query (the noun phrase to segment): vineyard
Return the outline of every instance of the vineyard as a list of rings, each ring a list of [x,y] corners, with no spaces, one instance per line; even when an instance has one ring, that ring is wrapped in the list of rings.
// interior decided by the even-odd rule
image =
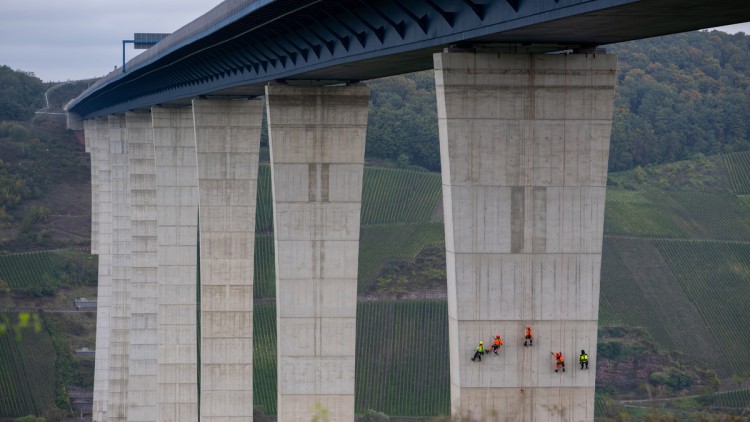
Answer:
[[[450,390],[448,351],[448,323],[446,302],[382,302],[359,302],[357,314],[357,352],[355,390],[355,412],[362,413],[371,409],[398,416],[417,416],[449,414]]]
[[[45,285],[53,282],[51,278],[54,271],[56,251],[48,251],[46,252],[35,252],[8,254],[4,254],[0,255],[0,279],[5,281],[10,288],[17,289],[26,289],[35,286]]]
[[[445,302],[379,302],[358,302],[356,345],[355,411],[359,414],[371,409],[398,416],[420,416],[445,414],[449,413],[450,394],[449,381],[447,306]],[[274,305],[259,305],[254,307],[254,404],[263,406],[267,414],[276,414],[276,329],[275,310]]]
[[[737,194],[750,194],[750,151],[728,154],[723,156],[725,164],[728,170],[731,184],[733,191]]]
[[[668,351],[680,350],[713,368],[722,377],[750,377],[750,336],[750,304],[750,224],[750,152],[723,156],[734,191],[747,196],[738,196],[725,193],[607,188],[599,307],[600,325],[642,326],[659,348]],[[445,414],[450,411],[447,311],[446,302],[416,301],[360,301],[357,308],[356,413],[361,414],[370,408],[393,416],[412,417]],[[399,169],[366,167],[364,172],[360,242],[358,292],[364,294],[391,268],[405,260],[420,262],[426,247],[444,245],[444,228],[440,215],[441,182],[439,174]],[[254,372],[253,387],[255,405],[262,405],[266,414],[277,414],[276,329],[275,293],[275,267],[270,165],[260,164],[257,196],[254,283],[254,324],[253,347]],[[49,337],[45,333],[24,335],[19,344],[10,335],[0,336],[0,415],[41,414],[54,400],[54,383],[46,382],[55,371],[54,364],[41,359],[54,353]],[[0,255],[0,277],[12,290],[47,285],[59,274],[61,258],[72,251],[53,251]],[[750,389],[712,395],[710,408],[740,409],[750,404]],[[609,393],[596,396],[595,407],[598,416],[621,408]],[[30,350],[48,350],[41,353],[26,353]]]
[[[747,206],[734,195],[729,194],[681,191],[667,192],[647,191],[644,195],[654,203],[659,204],[663,211],[672,215],[673,220],[691,239],[704,239],[738,241],[747,241],[750,237],[750,213]]]
[[[658,204],[648,199],[640,192],[608,189],[605,213],[604,234],[615,236],[630,236],[676,238],[683,238],[688,236],[675,222],[667,212],[660,208]]]
[[[7,287],[13,290],[38,296],[43,295],[52,295],[61,285],[69,285],[92,284],[96,278],[96,259],[85,253],[69,250],[52,250],[54,251],[31,252],[8,254],[0,254],[0,289]]]
[[[277,414],[277,370],[276,365],[277,361],[276,350],[277,352],[276,316],[275,305],[255,305],[253,309],[253,323],[254,327],[253,338],[253,398],[254,406],[263,406],[266,414]]]
[[[14,330],[9,330],[0,336],[0,415],[17,417],[32,414],[43,414],[46,409],[55,406],[55,387],[54,376],[50,380],[50,374],[55,374],[55,360],[49,357],[55,355],[55,350],[49,337],[44,329],[38,333],[31,329],[22,329],[18,335],[14,335]],[[18,314],[0,313],[0,320],[18,321]]]
[[[750,243],[740,243],[697,241],[655,241],[655,244],[669,263],[688,298],[694,303],[699,313],[720,346],[725,358],[722,367],[716,368],[725,373],[733,373],[743,377],[750,376],[750,361],[747,354],[750,349],[750,300]]]
[[[267,234],[273,232],[272,192],[272,189],[270,165],[267,163],[260,163],[259,168],[256,202],[256,234]]]
[[[362,214],[361,219],[362,225],[398,223],[405,222],[427,221],[431,219],[441,195],[441,177],[439,173],[429,172],[422,172],[384,168],[366,167],[364,173],[362,199]]]
[[[716,409],[741,411],[750,407],[750,389],[742,389],[740,390],[729,391],[715,394],[710,398],[710,407]]]
[[[273,234],[256,234],[254,256],[254,263],[253,294],[255,299],[275,298],[275,274],[274,251],[274,239]]]
[[[713,332],[706,324],[701,316],[701,311],[685,291],[681,282],[674,274],[669,262],[662,255],[661,250],[651,241],[643,239],[622,239],[606,238],[604,244],[600,290],[600,315],[605,314],[601,324],[615,323],[643,327],[660,347],[666,350],[678,350],[707,362],[713,367],[721,368],[726,360],[723,349],[717,347]],[[660,244],[667,244],[674,241],[663,240]],[[696,337],[703,340],[695,341]]]

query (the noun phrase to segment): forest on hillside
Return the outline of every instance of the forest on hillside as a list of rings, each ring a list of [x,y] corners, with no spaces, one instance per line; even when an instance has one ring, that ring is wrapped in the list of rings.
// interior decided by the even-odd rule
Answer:
[[[10,67],[4,65],[0,65],[0,121],[6,120],[17,121],[25,121],[31,118],[36,110],[43,107],[45,86],[41,80],[30,73],[11,69]]]
[[[687,159],[699,154],[707,155],[750,150],[750,125],[746,116],[750,107],[750,36],[740,33],[732,35],[717,31],[697,31],[606,46],[607,50],[618,55],[618,70],[609,164],[610,172]],[[387,161],[402,165],[415,165],[434,171],[440,170],[440,164],[434,80],[431,70],[370,81],[372,88],[367,137],[366,156],[371,161]],[[7,66],[0,66],[0,120],[25,121],[31,118],[36,110],[44,106],[44,91],[55,84],[46,84],[28,72],[15,71]],[[61,84],[50,92],[51,107],[59,109],[66,100],[85,88],[89,82]]]
[[[687,159],[699,154],[707,155],[748,150],[750,146],[750,124],[747,117],[750,106],[750,36],[740,33],[732,35],[717,31],[697,31],[606,46],[607,51],[618,55],[618,67],[614,117],[610,151],[609,171],[617,171]],[[368,125],[366,157],[421,166],[433,171],[439,170],[440,164],[433,74],[429,71],[380,79],[372,81],[371,107]]]

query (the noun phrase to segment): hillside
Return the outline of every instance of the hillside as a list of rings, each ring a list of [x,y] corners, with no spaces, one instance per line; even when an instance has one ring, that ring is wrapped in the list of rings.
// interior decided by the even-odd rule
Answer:
[[[710,155],[750,150],[750,126],[746,114],[750,107],[750,35],[696,31],[605,46],[608,52],[618,56],[616,92],[609,162],[609,171],[620,171],[653,164],[662,164],[690,158],[697,154]],[[429,71],[371,81],[373,87],[367,137],[366,153],[368,158],[418,165],[436,172],[440,167],[433,73]]]
[[[750,318],[750,174],[750,155],[748,141],[748,37],[697,32],[607,47],[620,55],[616,112],[610,158],[611,171],[608,183],[601,281],[599,359],[597,363],[597,415],[602,418],[667,413],[685,419],[707,409],[741,415],[750,404],[750,337],[746,325]],[[449,411],[444,240],[440,173],[423,170],[439,168],[433,80],[429,71],[373,81],[362,209],[358,305],[356,411],[362,413],[371,408],[394,416],[425,417]],[[70,313],[74,297],[95,297],[96,259],[86,253],[90,232],[89,160],[80,143],[55,115],[28,115],[43,104],[34,78],[15,75],[13,79],[30,86],[32,100],[11,117],[0,117],[0,304],[11,322],[22,308],[40,309],[41,332],[24,331],[21,344],[0,333],[0,398],[0,416],[49,413],[48,421],[56,417],[49,403],[68,408],[63,386],[91,387],[93,361],[73,358],[75,348],[93,345],[94,313]],[[275,280],[269,165],[260,165],[256,227],[254,311],[254,401],[270,415],[276,411],[275,321]],[[46,356],[56,356],[54,369],[38,364],[50,375],[42,386],[36,373],[24,370],[25,350],[43,350]],[[84,84],[61,86],[51,93],[51,110],[57,107]]]
[[[749,388],[747,323],[750,319],[750,308],[746,303],[750,293],[750,209],[744,195],[749,165],[747,152],[707,157],[611,174],[607,197],[601,286],[597,413],[602,417],[632,411],[635,416],[654,411],[644,403],[624,409],[619,400],[675,397],[709,394],[691,405],[698,409],[708,409],[708,402],[719,411],[735,412],[750,403],[742,399],[744,393],[712,393]],[[427,409],[434,415],[448,410],[430,400],[449,396],[447,365],[430,366],[442,355],[433,351],[447,346],[444,309],[445,269],[439,175],[402,169],[367,168],[365,172],[360,253],[358,344],[363,363],[357,367],[357,412],[373,409],[397,416],[420,416]],[[275,386],[275,359],[262,351],[274,342],[273,305],[266,301],[262,307],[267,323],[256,323],[256,352],[264,359],[256,364],[256,399],[271,415],[276,408],[275,395],[268,395],[263,386]],[[272,299],[273,271],[271,220],[256,227],[268,233],[256,240],[256,299]],[[425,348],[430,358],[405,359],[404,347]],[[415,332],[408,324],[394,330],[394,311],[405,321],[423,321]],[[422,197],[412,200],[400,190],[400,186],[416,186]],[[691,413],[690,403],[659,401],[659,406],[674,403]],[[259,190],[270,189],[270,180],[264,176]],[[412,342],[416,332],[431,341]],[[427,374],[439,377],[428,382]],[[262,165],[261,176],[269,170]]]

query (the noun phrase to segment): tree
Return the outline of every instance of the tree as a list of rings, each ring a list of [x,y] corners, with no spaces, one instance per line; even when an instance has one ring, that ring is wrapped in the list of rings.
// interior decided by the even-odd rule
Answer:
[[[44,86],[41,80],[25,72],[19,71],[15,71],[9,67],[4,65],[0,67],[0,120],[9,120],[24,121],[29,119],[33,116],[35,111],[44,106],[44,99],[43,95],[45,90]]]

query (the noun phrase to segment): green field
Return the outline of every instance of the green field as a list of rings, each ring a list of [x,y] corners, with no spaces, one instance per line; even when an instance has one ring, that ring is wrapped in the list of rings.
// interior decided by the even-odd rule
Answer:
[[[50,338],[45,329],[37,332],[30,326],[17,332],[9,328],[4,334],[0,333],[0,415],[17,417],[32,414],[42,415],[46,409],[55,406],[55,359],[49,358],[56,355]],[[0,321],[11,322],[14,326],[18,325],[18,314],[0,313]]]

